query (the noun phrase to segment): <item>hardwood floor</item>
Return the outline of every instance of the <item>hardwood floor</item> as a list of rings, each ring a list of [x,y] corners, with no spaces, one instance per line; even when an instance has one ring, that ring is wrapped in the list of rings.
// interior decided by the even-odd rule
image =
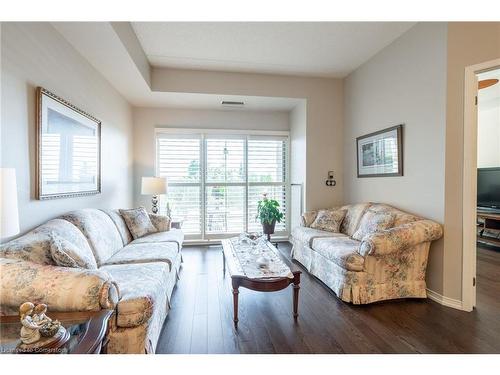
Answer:
[[[492,314],[496,314],[498,320],[500,320],[500,250],[487,247],[477,247],[477,275],[476,279],[477,283],[476,288],[476,298],[477,310],[481,313],[485,310],[489,310]]]
[[[221,247],[184,247],[183,252],[184,261],[179,281],[172,299],[172,308],[166,320],[157,348],[157,353],[500,353],[500,254],[481,249],[478,258],[478,308],[472,314],[445,307],[429,300],[402,300],[359,306],[350,305],[341,301],[323,285],[299,266],[302,271],[298,322],[294,323],[292,315],[292,287],[276,292],[273,296],[240,288],[239,328],[235,332],[232,322],[232,296],[229,276],[223,277]],[[280,251],[289,254],[290,244],[280,244]]]

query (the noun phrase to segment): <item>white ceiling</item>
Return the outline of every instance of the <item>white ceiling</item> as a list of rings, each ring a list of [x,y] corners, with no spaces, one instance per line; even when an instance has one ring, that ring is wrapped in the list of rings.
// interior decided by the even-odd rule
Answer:
[[[147,57],[152,66],[191,69],[265,73],[327,77],[344,77],[368,60],[415,24],[411,22],[239,22],[133,22],[132,26]]]

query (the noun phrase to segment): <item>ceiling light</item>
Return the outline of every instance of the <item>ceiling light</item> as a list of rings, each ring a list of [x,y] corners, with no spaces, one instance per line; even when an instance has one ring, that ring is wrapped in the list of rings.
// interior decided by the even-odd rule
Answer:
[[[485,79],[487,80],[482,80],[478,82],[478,89],[483,89],[491,86],[494,85],[500,81],[497,79]]]

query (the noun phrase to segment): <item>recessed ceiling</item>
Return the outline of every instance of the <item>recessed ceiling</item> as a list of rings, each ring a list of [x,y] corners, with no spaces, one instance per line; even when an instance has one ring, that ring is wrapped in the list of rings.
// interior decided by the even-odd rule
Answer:
[[[327,77],[344,77],[361,65],[405,32],[415,24],[410,22],[267,22],[132,22],[133,28],[151,65],[157,67],[279,74]]]

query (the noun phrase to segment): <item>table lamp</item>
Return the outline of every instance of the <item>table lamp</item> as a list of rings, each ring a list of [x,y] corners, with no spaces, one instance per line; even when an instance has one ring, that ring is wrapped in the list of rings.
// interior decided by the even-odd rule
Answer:
[[[141,191],[142,195],[152,195],[152,211],[154,214],[158,214],[158,195],[167,194],[167,182],[166,178],[162,177],[142,177]]]
[[[14,168],[0,168],[0,238],[4,238],[16,235],[20,232],[17,195],[16,173]]]

